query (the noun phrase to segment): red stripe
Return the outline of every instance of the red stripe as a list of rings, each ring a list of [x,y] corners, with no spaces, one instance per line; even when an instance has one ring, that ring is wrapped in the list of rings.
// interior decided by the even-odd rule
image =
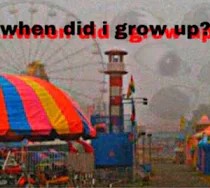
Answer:
[[[9,129],[10,126],[9,125],[7,114],[6,110],[6,106],[4,100],[4,96],[2,91],[0,88],[0,108],[1,112],[0,119],[0,135],[5,135]]]
[[[89,134],[91,137],[95,137],[96,136],[96,132],[95,128],[93,128],[91,123],[89,119],[83,114],[81,109],[80,108],[80,107],[77,103],[77,102],[73,100],[70,96],[71,95],[69,95],[64,91],[62,91],[68,99],[68,100],[72,101],[71,102],[78,111],[80,111],[80,112],[83,116],[84,119],[87,123],[89,130]]]
[[[82,122],[79,116],[74,108],[72,104],[65,95],[62,91],[55,86],[44,80],[39,79],[34,77],[29,77],[30,79],[35,81],[45,88],[54,99],[56,103],[65,117],[69,124],[69,128],[70,134],[81,134],[83,131],[83,127]]]
[[[122,101],[122,97],[120,96],[114,96],[116,97],[111,97],[111,101],[110,101],[112,105],[121,105]]]
[[[110,86],[117,86],[122,87],[122,76],[111,76],[110,79]]]

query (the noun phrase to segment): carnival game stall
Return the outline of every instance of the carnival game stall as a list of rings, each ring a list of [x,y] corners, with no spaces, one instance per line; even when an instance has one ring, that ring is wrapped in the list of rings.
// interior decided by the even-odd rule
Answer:
[[[193,155],[193,166],[198,168],[199,169],[203,172],[207,173],[206,169],[205,171],[204,169],[206,165],[205,157],[206,153],[204,149],[201,148],[203,148],[207,149],[207,147],[205,146],[203,146],[203,144],[208,142],[208,138],[210,135],[210,121],[207,115],[203,115],[199,121],[197,123],[195,128],[196,132],[192,137],[194,138],[192,138],[194,141],[194,146],[193,144],[191,148],[191,152]]]
[[[208,145],[208,141],[207,141],[206,137],[203,137],[203,139],[201,139],[198,145],[198,156],[197,165],[198,169],[204,173],[204,174],[208,173],[208,169],[205,167],[208,166],[208,161],[206,153],[207,153],[208,148],[206,146]]]
[[[82,137],[85,139],[90,139],[96,137],[96,131],[91,125],[89,121],[82,112],[77,103],[66,93],[49,82],[35,77],[3,74],[0,77],[0,84],[1,88],[0,93],[0,106],[1,110],[0,121],[0,140],[4,142],[18,142],[25,139],[31,142],[44,141],[49,141],[57,139],[67,141],[80,139]],[[69,184],[69,177],[67,172],[69,166],[67,164],[68,156],[50,145],[41,151],[30,151],[29,147],[23,147],[18,151],[6,150],[7,154],[4,155],[3,160],[6,161],[2,168],[4,170],[7,163],[13,159],[20,158],[20,161],[12,161],[20,166],[23,172],[16,182],[19,186],[24,186],[27,184],[32,184],[53,185],[67,183]],[[55,172],[55,169],[59,169],[63,172],[60,173],[60,171],[50,175],[50,171]],[[26,166],[33,166],[33,170],[30,169]],[[37,169],[39,169],[39,176],[38,174]]]
[[[200,141],[203,137],[203,135],[209,132],[210,132],[208,128],[210,125],[210,121],[207,115],[203,115],[200,119],[195,125],[194,123],[194,131],[186,136],[185,147],[185,163],[195,168],[200,168],[201,163],[200,160],[201,153],[199,148],[198,145]]]
[[[210,164],[209,160],[210,154],[210,145],[209,141],[210,133],[210,127],[208,126],[207,128],[195,134],[194,137],[198,139],[199,140],[198,147],[198,153],[197,166],[200,171],[201,171],[205,174],[210,174]]]
[[[198,147],[199,147],[200,154],[199,157],[199,161],[198,166],[200,171],[207,175],[210,175],[210,144],[207,142],[201,142]]]

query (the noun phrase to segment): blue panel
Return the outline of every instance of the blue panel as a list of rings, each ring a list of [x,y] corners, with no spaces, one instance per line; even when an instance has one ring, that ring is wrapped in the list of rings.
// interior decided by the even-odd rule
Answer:
[[[19,148],[27,146],[28,141],[24,139],[23,141],[19,142],[0,142],[0,148]]]
[[[102,116],[98,114],[94,115],[92,115],[91,118],[91,123],[94,125],[98,124],[103,123],[109,124],[109,117],[107,116]]]
[[[123,120],[121,116],[112,116],[111,119],[112,123],[117,126],[123,126]]]
[[[88,122],[86,121],[84,116],[83,115],[79,110],[75,108],[75,109],[79,115],[82,121],[84,129],[84,135],[86,136],[90,136],[90,130],[88,126]]]
[[[92,145],[93,145],[95,152],[95,162],[96,166],[104,166],[102,167],[109,166],[132,166],[133,160],[133,145],[131,141],[129,141],[129,135],[128,133],[124,133],[116,134],[112,133],[114,134],[99,134],[97,138],[92,141]]]
[[[202,149],[200,148],[198,148],[198,157],[197,166],[199,170],[201,170],[202,164]]]
[[[7,113],[11,130],[17,133],[18,134],[23,134],[28,133],[32,130],[31,129],[26,116],[25,113],[21,98],[14,85],[12,84],[7,80],[4,77],[0,76],[0,86],[2,90],[4,95],[4,99],[6,104]]]
[[[203,150],[205,154],[204,162],[205,166],[203,170],[203,173],[207,175],[210,175],[210,144],[206,143],[203,143],[199,144],[199,149],[203,149]],[[201,162],[203,163],[202,159]]]
[[[117,133],[122,132],[123,132],[124,127],[123,126],[123,120],[122,116],[112,116],[111,119],[112,124],[113,128],[113,132]]]
[[[205,162],[204,173],[206,174],[210,174],[210,160],[209,159],[210,155],[210,151],[205,151]],[[210,149],[210,148],[209,147],[209,149]]]

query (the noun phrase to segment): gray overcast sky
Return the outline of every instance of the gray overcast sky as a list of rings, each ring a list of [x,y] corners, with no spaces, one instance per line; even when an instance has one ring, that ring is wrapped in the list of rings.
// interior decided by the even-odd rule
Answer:
[[[209,42],[204,44],[197,40],[187,40],[186,37],[182,37],[178,40],[159,40],[149,39],[137,44],[132,44],[125,40],[119,41],[112,37],[108,40],[98,40],[102,51],[115,47],[121,48],[126,50],[130,53],[125,59],[129,73],[128,76],[125,76],[124,93],[127,89],[127,85],[130,75],[133,74],[136,85],[136,91],[135,96],[146,97],[150,100],[150,104],[147,108],[141,105],[137,105],[137,117],[139,121],[150,129],[161,130],[177,130],[180,115],[183,114],[189,117],[192,110],[196,108],[199,103],[209,103],[210,99],[209,95],[210,93],[209,87],[210,81],[209,74],[210,70],[209,59],[209,54],[210,47]],[[73,13],[85,23],[89,21],[94,21],[99,27],[103,21],[107,21],[111,26],[113,32],[116,25],[126,22],[132,24],[166,24],[169,26],[176,24],[198,24],[203,21],[210,21],[210,0],[146,0],[134,0],[130,1],[126,0],[58,0],[51,0],[50,2],[62,7]],[[83,74],[89,76],[84,70]],[[41,20],[43,14],[39,14]],[[58,23],[62,19],[58,17]],[[21,0],[10,2],[21,2]],[[39,0],[35,0],[34,3],[39,2]],[[2,0],[0,2],[7,2]],[[24,4],[21,8],[24,8]]]

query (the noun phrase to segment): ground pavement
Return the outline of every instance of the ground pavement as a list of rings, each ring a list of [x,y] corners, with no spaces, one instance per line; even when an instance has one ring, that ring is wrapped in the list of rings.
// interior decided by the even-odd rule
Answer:
[[[192,167],[185,165],[176,164],[170,163],[165,163],[161,162],[163,163],[154,164],[154,175],[151,179],[151,180],[148,186],[145,187],[210,187],[210,183],[206,177],[199,172],[194,170]]]

